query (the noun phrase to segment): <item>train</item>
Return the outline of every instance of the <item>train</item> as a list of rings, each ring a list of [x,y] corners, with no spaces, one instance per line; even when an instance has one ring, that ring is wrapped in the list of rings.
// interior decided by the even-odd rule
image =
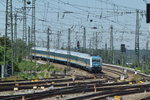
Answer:
[[[83,53],[72,51],[63,50],[51,49],[47,50],[47,48],[39,47],[34,47],[36,48],[32,48],[32,58],[37,59],[39,59],[51,62],[59,63],[64,64],[68,64],[69,62],[70,66],[72,66],[77,67],[81,69],[87,70],[93,72],[101,72],[102,70],[102,58],[99,56],[90,56],[89,54]]]

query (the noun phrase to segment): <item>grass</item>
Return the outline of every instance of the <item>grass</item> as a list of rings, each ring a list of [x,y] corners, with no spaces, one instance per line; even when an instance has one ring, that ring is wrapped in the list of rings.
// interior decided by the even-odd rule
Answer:
[[[2,80],[13,80],[28,79],[26,80],[30,79],[34,79],[49,78],[50,76],[50,72],[56,71],[54,72],[60,72],[64,70],[58,68],[57,66],[57,69],[54,65],[44,64],[36,64],[35,62],[27,61],[23,61],[19,63],[14,67],[17,69],[17,73],[16,71],[15,74],[13,77],[9,77]]]

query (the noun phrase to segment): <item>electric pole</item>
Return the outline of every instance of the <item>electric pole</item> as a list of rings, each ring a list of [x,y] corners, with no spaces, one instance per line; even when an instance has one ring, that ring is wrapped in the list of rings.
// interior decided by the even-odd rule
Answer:
[[[32,29],[31,36],[31,41],[32,45],[34,48],[35,50],[36,45],[35,41],[36,42],[35,26],[36,22],[35,24],[35,0],[32,0],[32,22],[31,31]]]
[[[135,59],[137,63],[138,66],[139,64],[139,27],[140,29],[139,24],[139,10],[137,10],[136,13],[136,26],[135,39],[135,53],[136,59]]]
[[[105,63],[108,63],[108,52],[107,47],[107,43],[105,43]]]
[[[96,36],[95,39],[96,37],[95,43],[95,47],[97,53],[98,45],[98,38],[97,40],[98,36],[98,32],[96,32]]]
[[[84,26],[83,30],[84,28],[83,40],[83,52],[86,52],[86,28]]]
[[[47,32],[47,48],[48,52],[50,48],[49,46],[50,36],[49,38],[50,32],[49,34],[50,30],[48,27]]]
[[[92,55],[94,55],[95,42],[95,39],[94,34],[93,32],[92,43]]]
[[[59,49],[60,45],[60,37],[61,33],[62,32],[58,31],[57,36],[57,49]]]
[[[14,51],[14,57],[17,57],[17,49],[16,51],[17,45],[17,12],[14,16],[14,45],[15,43],[14,48],[15,46]]]
[[[70,47],[71,41],[70,37],[71,33],[71,29],[69,27],[68,32],[68,44],[67,53],[68,55],[67,60],[67,64],[69,70],[70,68]]]
[[[29,25],[28,27],[28,47],[29,59],[31,59],[31,30]]]
[[[24,4],[23,9],[23,37],[22,37],[24,42],[27,43],[27,28],[26,30],[27,25],[26,22],[27,24],[26,11],[26,7],[27,9],[26,4],[26,0],[23,0]]]
[[[110,51],[111,55],[110,54],[111,58],[110,56],[111,60],[110,60],[113,65],[114,63],[114,50],[113,37],[113,26],[111,24],[110,30],[111,28],[110,35],[110,49],[111,53]]]
[[[4,47],[4,69],[5,69],[7,74],[10,74],[6,71],[8,70],[9,72],[11,69],[11,74],[15,73],[14,72],[13,63],[14,58],[13,60],[13,21],[12,6],[12,0],[6,0],[6,17],[5,32]],[[8,49],[7,38],[8,40],[10,36],[11,44],[11,58],[9,59],[6,58],[7,54],[8,54],[7,49]],[[10,66],[9,67],[9,68],[6,67]]]
[[[149,45],[149,41],[147,41],[146,44],[146,51],[148,51]]]
[[[90,54],[93,54],[91,53],[92,51],[92,39],[90,38],[89,48],[90,50]]]
[[[28,45],[31,45],[31,29],[29,25],[28,28]]]
[[[17,12],[14,16],[14,42],[17,43]]]
[[[47,46],[48,58],[50,58],[50,28],[48,28],[47,31]],[[50,65],[50,60],[47,59],[49,63]]]
[[[36,25],[35,20],[35,0],[32,0],[32,17],[31,30],[31,46],[32,44],[31,48],[32,46],[35,52],[36,46],[36,42],[35,44],[36,40],[35,27],[35,23]],[[35,53],[34,54],[35,56]],[[35,60],[35,62],[36,62],[36,61]]]

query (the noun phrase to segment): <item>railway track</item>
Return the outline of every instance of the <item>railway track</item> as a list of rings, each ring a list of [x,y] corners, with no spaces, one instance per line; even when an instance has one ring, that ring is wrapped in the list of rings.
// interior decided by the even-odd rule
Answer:
[[[57,87],[64,87],[70,85],[68,86],[83,84],[89,84],[104,83],[108,82],[108,77],[104,76],[103,75],[103,78],[101,74],[96,74],[96,76],[99,75],[99,76],[95,78],[96,77],[76,77],[75,79],[71,78],[63,79],[52,79],[50,80],[48,79],[40,81],[42,80],[31,81],[33,82],[29,81],[14,82],[4,83],[0,83],[0,92],[7,91],[13,91],[15,87],[16,88],[19,90],[32,89],[33,89],[33,87],[41,88],[40,87],[48,88],[52,86]],[[114,79],[110,78],[109,77],[109,81],[114,81]]]
[[[108,100],[107,97],[111,97],[118,96],[126,95],[138,93],[141,93],[145,91],[150,91],[149,89],[141,88],[134,88],[136,89],[131,89],[119,90],[115,90],[115,92],[113,93],[108,90],[107,91],[99,92],[84,96],[73,98],[67,99],[70,100],[90,100],[88,99],[93,100]]]
[[[107,75],[105,75],[101,73],[98,74],[94,74],[93,77],[83,77],[79,76],[74,79],[72,78],[62,79],[64,78],[60,79],[56,79],[50,78],[52,79],[48,79],[34,80],[36,81],[31,80],[27,81],[29,80],[20,80],[13,82],[15,81],[8,81],[10,82],[5,81],[2,83],[0,83],[0,92],[5,91],[13,91],[15,87],[16,88],[19,90],[32,89],[34,88],[32,87],[43,87],[47,88],[52,86],[53,85],[54,85],[53,83],[58,83],[60,84],[55,84],[55,88],[56,87],[61,86],[66,86],[66,84],[73,84],[72,81],[75,81],[79,83],[77,84],[81,83],[84,84],[84,83],[86,84],[85,80],[86,81],[87,79],[89,83],[91,80],[91,84],[93,82],[95,82],[95,80],[95,79],[99,79],[100,80],[96,80],[97,81],[102,82],[100,83],[104,83],[110,81],[116,81],[117,78],[111,76],[111,77]]]
[[[122,76],[124,76],[124,79],[127,79],[128,77],[129,76],[125,73],[119,70],[115,70],[107,68],[104,67],[103,69],[104,73],[106,73],[108,77],[109,77],[117,81],[117,80],[121,79]]]
[[[110,96],[121,95],[137,93],[142,93],[140,92],[148,91],[146,92],[150,91],[150,89],[146,87],[150,87],[150,83],[145,84],[131,85],[127,85],[127,83],[119,83],[113,84],[115,83],[110,83],[108,84],[91,84],[77,85],[63,88],[55,89],[51,89],[46,91],[34,93],[17,95],[11,96],[1,96],[0,99],[7,100],[12,99],[10,100],[14,100],[21,99],[23,97],[27,100],[35,100],[39,99],[48,98],[52,97],[56,95],[60,95],[60,94],[62,95],[78,93],[89,92],[96,92],[89,95],[81,96],[80,96],[73,98],[68,99],[71,100],[77,100],[88,99],[90,98],[94,100],[100,100]]]
[[[15,91],[16,92],[18,91],[18,95],[14,94],[15,95],[10,95],[0,96],[0,99],[5,100],[19,100],[23,98],[24,98],[27,100],[33,100],[39,98],[37,99],[49,98],[53,97],[54,98],[61,94],[62,95],[72,94],[85,93],[84,96],[80,96],[72,98],[68,98],[68,99],[73,100],[77,100],[81,98],[87,99],[85,98],[90,98],[94,100],[100,99],[104,99],[109,96],[118,95],[122,95],[118,93],[127,94],[127,90],[128,91],[130,91],[128,93],[140,93],[140,89],[142,92],[143,90],[148,91],[149,91],[149,89],[145,89],[144,85],[142,86],[136,87],[133,85],[127,85],[130,83],[135,83],[135,81],[129,82],[130,81],[124,82],[117,82],[117,80],[119,80],[121,76],[122,75],[127,76],[124,78],[128,78],[127,74],[123,72],[123,71],[119,69],[105,68],[103,66],[103,73],[93,73],[87,72],[92,75],[90,76],[92,77],[79,76],[75,78],[71,77],[71,75],[69,75],[67,76],[72,78],[64,78],[64,76],[60,77],[57,77],[57,79],[53,78],[37,80],[31,81],[33,80],[27,80],[7,81],[1,81],[0,84],[0,93],[2,93],[8,91],[13,91],[15,87],[22,91],[29,90],[30,92],[25,93],[23,92],[19,93],[19,90]],[[83,70],[80,69],[82,73]],[[109,82],[114,82],[112,83],[107,83]],[[43,87],[44,87],[44,89],[40,89]],[[87,93],[92,93],[90,94],[85,94]],[[112,91],[107,91],[107,90],[111,90]],[[118,87],[119,85],[120,87],[120,88]],[[36,89],[34,88],[35,86],[36,88]],[[113,91],[114,93],[111,92]]]
[[[51,78],[46,78],[38,79],[38,81],[50,80],[57,79],[62,79],[66,77],[71,77],[71,75],[59,74],[51,74]],[[20,80],[4,80],[0,79],[0,83],[5,83],[18,82],[30,82],[35,80],[29,80],[31,79],[27,80],[27,79],[22,80],[24,79]],[[83,78],[85,77],[83,76],[82,76]],[[81,77],[81,76],[80,75],[80,77]]]
[[[129,76],[128,77],[136,74],[137,75],[141,76],[142,77],[144,81],[150,81],[150,76],[145,74],[141,73],[140,72],[133,69],[119,66],[116,65],[104,64],[104,67],[115,70],[120,70],[122,72],[127,73],[125,74]]]
[[[42,80],[29,81],[21,82],[23,81],[19,82],[14,82],[4,83],[0,83],[0,89],[1,93],[3,91],[12,91],[15,89],[13,88],[18,88],[19,90],[26,89],[31,89],[35,86],[39,87],[41,86],[50,87],[50,86],[55,84],[56,87],[56,84],[68,84],[73,82],[74,81],[75,81],[79,83],[79,82],[88,81],[88,80],[91,81],[93,80],[93,77],[76,77],[75,80],[74,80],[71,78],[57,79],[53,79],[49,80],[49,79],[44,80],[40,81]],[[102,79],[98,81],[104,82],[107,80],[102,80]]]

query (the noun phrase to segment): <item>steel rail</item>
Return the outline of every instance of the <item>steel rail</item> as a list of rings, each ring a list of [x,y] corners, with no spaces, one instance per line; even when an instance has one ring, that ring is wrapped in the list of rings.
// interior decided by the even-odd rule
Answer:
[[[18,97],[21,98],[23,96],[25,96],[27,100],[28,100],[28,97],[31,100],[39,98],[51,97],[56,95],[65,94],[71,94],[85,92],[90,92],[95,91],[95,85],[79,85],[81,86],[76,86],[64,88],[51,90],[46,91],[37,93],[25,94],[13,96],[5,97],[7,96],[3,97],[0,97],[0,99],[6,99],[11,97],[11,99]],[[120,86],[122,85],[111,86],[101,87],[103,86],[99,85],[100,86],[99,88],[97,84],[96,89],[96,91],[101,91],[101,92],[109,90],[110,93],[114,92],[117,93],[117,91],[130,90],[139,89],[137,90],[142,89],[143,89],[147,91],[149,91],[150,89],[146,87],[150,87],[150,84],[139,84],[137,85],[126,85]]]

